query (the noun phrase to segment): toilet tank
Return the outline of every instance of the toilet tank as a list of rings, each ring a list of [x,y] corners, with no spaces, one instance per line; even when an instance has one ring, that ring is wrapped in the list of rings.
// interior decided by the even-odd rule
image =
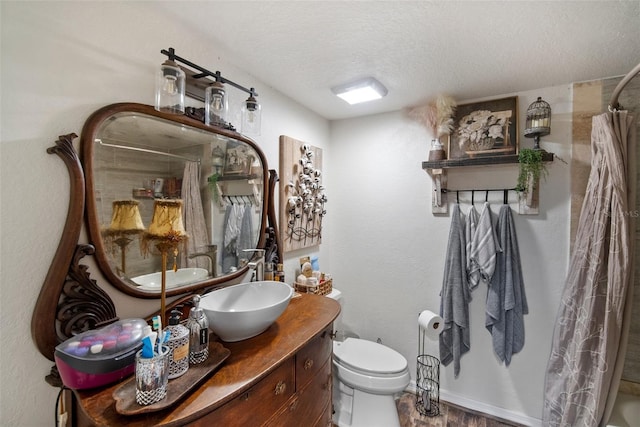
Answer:
[[[332,288],[332,291],[326,296],[335,300],[340,304],[341,310],[338,316],[334,321],[335,341],[342,341],[349,337],[356,338],[360,338],[357,334],[352,331],[348,330],[345,326],[342,320],[343,313],[345,306],[343,296],[341,291],[335,288]]]

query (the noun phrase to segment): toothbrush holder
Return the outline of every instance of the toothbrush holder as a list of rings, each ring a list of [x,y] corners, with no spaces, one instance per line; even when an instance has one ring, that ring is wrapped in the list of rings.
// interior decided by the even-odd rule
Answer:
[[[152,358],[145,358],[141,356],[142,350],[136,352],[135,367],[136,395],[136,402],[142,406],[150,405],[164,399],[167,393],[167,386],[168,382],[170,351],[167,345],[161,347],[161,353],[155,353]]]

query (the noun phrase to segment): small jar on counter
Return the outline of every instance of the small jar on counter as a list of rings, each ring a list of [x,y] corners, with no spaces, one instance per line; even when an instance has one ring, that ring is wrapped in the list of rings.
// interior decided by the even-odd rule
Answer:
[[[275,275],[275,279],[276,281],[285,282],[285,276],[282,263],[278,263],[277,265],[277,269]]]
[[[189,367],[189,330],[184,326],[180,324],[180,310],[172,310],[167,329],[170,333],[167,343],[171,353],[169,360],[169,373],[168,378],[171,379],[179,377],[185,373]]]

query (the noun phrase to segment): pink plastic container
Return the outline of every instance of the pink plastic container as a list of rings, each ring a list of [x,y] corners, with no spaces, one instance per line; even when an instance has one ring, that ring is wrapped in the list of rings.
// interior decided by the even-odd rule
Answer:
[[[135,371],[135,354],[142,346],[143,328],[148,324],[142,319],[125,319],[99,329],[87,331],[71,338],[57,346],[54,355],[57,367],[65,386],[75,389],[83,389],[99,387],[119,381]]]

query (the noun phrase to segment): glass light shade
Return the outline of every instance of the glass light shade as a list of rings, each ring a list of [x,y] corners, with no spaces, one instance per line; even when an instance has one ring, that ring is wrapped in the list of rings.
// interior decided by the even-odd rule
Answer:
[[[173,61],[167,60],[161,66],[156,76],[156,83],[155,106],[155,110],[176,114],[184,114],[185,110],[185,95],[186,77],[184,71]]]
[[[154,200],[154,210],[152,220],[148,230],[149,235],[157,237],[164,237],[169,235],[178,236],[184,236],[186,233],[183,223],[182,212],[183,201],[179,199],[171,199],[169,200],[159,199]]]
[[[228,107],[228,100],[223,84],[217,81],[205,89],[205,125],[225,125],[227,121]]]
[[[242,133],[254,135],[260,135],[261,129],[261,106],[256,100],[254,96],[250,96],[247,100],[243,106],[242,111],[242,124],[241,129]]]
[[[144,230],[144,226],[140,214],[137,201],[133,200],[115,200],[112,205],[112,219],[109,228],[109,232],[132,233],[140,232]]]

